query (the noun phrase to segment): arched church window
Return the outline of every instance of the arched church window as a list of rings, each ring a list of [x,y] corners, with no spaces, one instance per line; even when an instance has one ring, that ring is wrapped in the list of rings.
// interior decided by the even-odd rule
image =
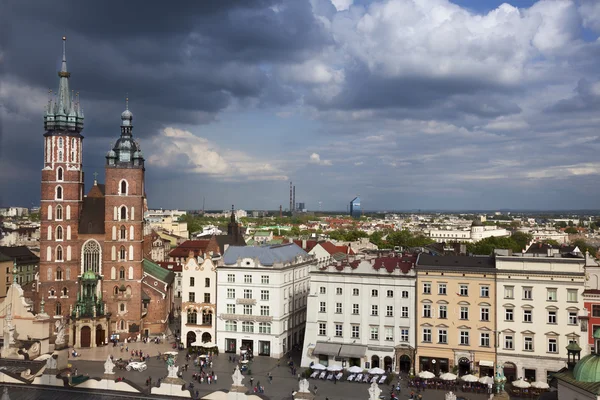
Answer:
[[[52,297],[54,297],[56,293],[55,292],[54,288],[51,288],[49,292],[49,295]]]
[[[118,295],[119,291],[119,287],[118,286],[114,286],[113,290],[113,294],[116,295]]]
[[[63,151],[61,150],[59,151],[58,152],[58,161],[61,162],[63,161]]]
[[[63,253],[62,246],[57,246],[55,255],[55,259],[58,261],[62,261],[63,259]]]
[[[90,270],[96,273],[99,273],[100,261],[100,247],[97,241],[92,239],[87,241],[84,245],[83,250],[83,262],[84,272]]]
[[[124,267],[121,267],[119,271],[119,279],[123,280],[124,278],[125,280],[125,271]]]
[[[119,252],[119,260],[126,260],[126,250],[124,246],[121,246]]]
[[[56,220],[62,220],[63,218],[63,210],[61,205],[57,205],[56,208]]]
[[[62,292],[62,296],[66,296],[68,295],[68,291],[66,287],[63,287]]]
[[[57,302],[56,304],[55,311],[55,315],[58,316],[62,314],[62,308],[61,303]]]
[[[56,189],[56,199],[58,200],[62,200],[63,198],[63,188],[61,186],[57,186]]]
[[[58,139],[58,146],[61,150],[62,149],[64,144],[63,143],[63,139],[64,138],[60,137]]]
[[[122,206],[120,209],[120,219],[123,220],[127,220],[127,208],[126,206]]]
[[[120,195],[127,195],[128,193],[127,181],[126,180],[122,180],[120,184]]]
[[[125,322],[126,321],[122,320],[120,322],[120,329],[123,330],[125,329]]]
[[[59,266],[56,271],[56,280],[61,280],[63,279],[62,270]]]
[[[70,268],[66,268],[65,270],[66,274],[65,273],[66,277],[66,280],[70,280],[71,279]]]
[[[119,307],[120,307],[120,312],[125,312],[125,304],[123,303],[121,303]]]
[[[126,228],[123,224],[120,228],[120,239],[122,240],[126,240],[127,232]]]
[[[58,167],[60,168],[57,168],[57,181],[63,181],[63,171],[62,167]]]
[[[56,229],[56,240],[63,240],[63,228],[60,226],[59,225]]]

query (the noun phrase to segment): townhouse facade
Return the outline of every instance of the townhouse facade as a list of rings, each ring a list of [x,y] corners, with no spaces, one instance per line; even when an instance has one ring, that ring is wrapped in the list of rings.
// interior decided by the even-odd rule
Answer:
[[[182,274],[181,283],[183,296],[181,306],[181,341],[186,348],[202,344],[209,347],[215,347],[210,345],[216,343],[217,285],[217,264],[210,258],[203,259],[194,256],[194,252],[190,251],[189,257],[182,266]]]
[[[344,260],[321,263],[310,271],[310,293],[307,307],[308,311],[306,333],[302,354],[301,366],[306,367],[312,362],[318,362],[324,365],[341,364],[344,368],[354,365],[365,368],[379,367],[389,371],[410,372],[414,370],[415,343],[415,275],[414,266],[416,257],[411,255],[392,254],[380,257],[350,256]]]
[[[417,285],[416,290],[417,365],[418,371],[430,371],[438,375],[445,372],[452,372],[462,376],[471,373],[483,376],[493,376],[495,361],[495,270],[493,257],[485,256],[437,256],[421,253],[417,259],[416,268]]]
[[[251,349],[253,354],[278,358],[290,351],[293,346],[301,346],[304,339],[306,308],[309,286],[309,270],[315,263],[315,258],[293,243],[268,246],[228,246],[217,269],[217,295],[220,300],[217,304],[217,344],[220,352],[237,353],[242,348]]]
[[[589,350],[585,344],[587,340],[587,324],[581,321],[580,316],[585,316],[583,297],[586,279],[585,266],[585,258],[566,254],[524,254],[496,256],[496,272],[497,332],[498,336],[497,355],[497,363],[503,366],[504,374],[509,382],[522,377],[532,381],[543,381],[567,365],[567,347],[572,341],[582,347],[581,356],[588,354]]]

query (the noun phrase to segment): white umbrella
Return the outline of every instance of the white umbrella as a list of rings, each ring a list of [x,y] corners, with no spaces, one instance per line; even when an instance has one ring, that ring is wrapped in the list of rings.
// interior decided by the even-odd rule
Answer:
[[[383,374],[386,372],[383,369],[375,367],[375,368],[370,369],[368,372],[370,374],[375,374],[375,375],[379,374]]]
[[[334,372],[338,372],[342,370],[343,369],[342,366],[338,365],[332,365],[327,367],[327,371]]]
[[[423,379],[431,379],[435,377],[435,376],[432,372],[428,371],[422,371],[420,372],[419,372],[418,376]]]
[[[454,374],[449,372],[447,372],[440,375],[440,379],[447,381],[449,381],[456,380],[457,376],[457,375]]]
[[[475,376],[471,374],[469,374],[462,376],[461,379],[466,382],[478,382],[478,378]]]
[[[492,377],[488,376],[483,376],[485,377],[481,377],[479,380],[480,383],[488,385],[488,384],[492,384],[494,383],[494,379]]]
[[[199,347],[208,348],[212,348],[218,346],[214,343],[210,342],[206,342],[198,345]]]
[[[241,361],[242,364],[246,364],[250,361],[246,360]]]
[[[512,387],[516,387],[521,389],[528,388],[531,386],[529,383],[521,379],[517,380],[512,382]]]
[[[350,373],[354,374],[358,373],[362,373],[364,369],[358,366],[353,366],[349,368],[346,370]]]
[[[314,363],[310,368],[314,370],[325,370],[327,367],[319,363]]]
[[[163,354],[170,355],[178,355],[178,352],[172,351],[166,351],[168,352],[164,352]]]
[[[531,383],[531,387],[533,387],[539,389],[549,389],[549,387],[548,383],[539,381],[534,381],[536,382]]]

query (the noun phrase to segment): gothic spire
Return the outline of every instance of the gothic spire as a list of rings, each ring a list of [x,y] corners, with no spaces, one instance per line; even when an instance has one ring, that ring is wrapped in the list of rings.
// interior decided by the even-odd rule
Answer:
[[[64,36],[62,37],[63,43],[63,52],[61,69],[58,73],[59,78],[58,103],[58,115],[63,114],[67,115],[70,113],[72,106],[70,97],[69,84],[69,80],[70,74],[67,70],[66,55],[66,37]]]

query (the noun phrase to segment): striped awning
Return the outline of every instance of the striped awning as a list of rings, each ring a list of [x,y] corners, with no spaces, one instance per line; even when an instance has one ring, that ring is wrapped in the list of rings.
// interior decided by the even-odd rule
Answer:
[[[313,354],[318,355],[324,355],[337,357],[340,350],[341,345],[339,343],[317,342],[315,347],[313,351]]]
[[[345,344],[341,346],[339,354],[340,357],[355,358],[360,358],[365,356],[367,348],[367,346],[359,345]]]

